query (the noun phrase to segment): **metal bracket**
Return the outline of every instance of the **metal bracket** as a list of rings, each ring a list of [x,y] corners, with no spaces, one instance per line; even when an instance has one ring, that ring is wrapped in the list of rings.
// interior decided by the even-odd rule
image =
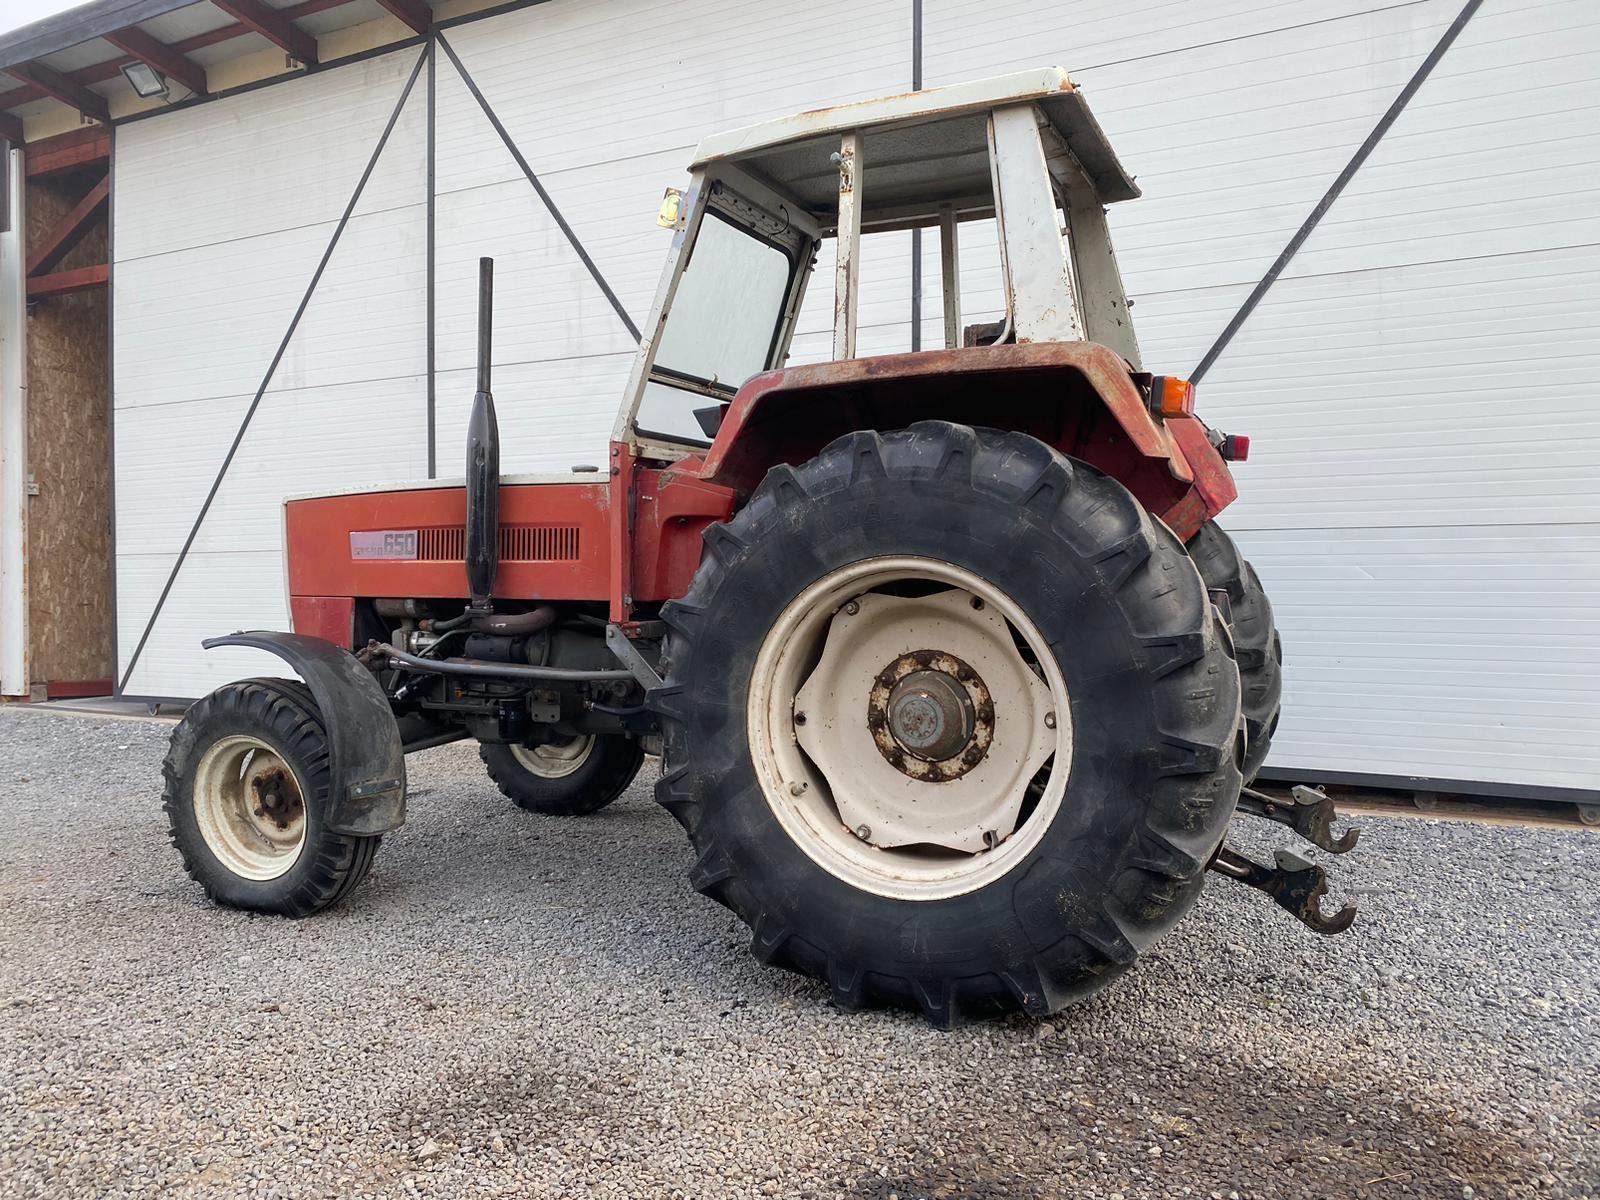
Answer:
[[[1238,804],[1238,811],[1288,826],[1308,842],[1333,854],[1344,854],[1355,847],[1359,838],[1359,829],[1352,828],[1336,839],[1332,832],[1332,824],[1338,815],[1331,799],[1319,789],[1296,784],[1292,789],[1293,802],[1286,803],[1252,788],[1242,789]]]
[[[661,687],[663,680],[653,667],[628,637],[620,625],[613,623],[607,625],[605,639],[607,646],[618,660],[647,691]]]
[[[1208,869],[1265,892],[1279,905],[1316,932],[1331,935],[1346,931],[1354,921],[1358,909],[1348,905],[1330,918],[1321,911],[1320,902],[1327,889],[1327,877],[1321,868],[1285,850],[1275,851],[1276,868],[1268,868],[1223,845],[1218,850]]]

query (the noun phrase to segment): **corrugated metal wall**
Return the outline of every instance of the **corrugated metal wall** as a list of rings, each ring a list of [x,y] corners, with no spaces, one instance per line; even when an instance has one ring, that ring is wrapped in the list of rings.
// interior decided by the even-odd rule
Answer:
[[[1208,419],[1256,438],[1240,504],[1227,517],[1272,590],[1289,657],[1288,705],[1272,765],[1322,774],[1429,777],[1528,787],[1594,789],[1600,774],[1600,636],[1586,603],[1600,584],[1600,526],[1573,507],[1599,483],[1600,417],[1583,400],[1600,312],[1600,130],[1585,105],[1597,80],[1600,13],[1587,1],[1488,0],[1206,378],[1200,397]],[[1147,363],[1189,372],[1456,15],[1462,0],[1213,0],[924,2],[924,80],[928,86],[1053,61],[1072,70],[1147,197],[1111,211]],[[116,331],[120,652],[124,667],[187,528],[415,57],[413,50],[122,128],[117,144]],[[635,320],[643,319],[667,242],[650,218],[701,133],[910,84],[911,3],[813,4],[802,23],[780,8],[691,0],[556,1],[455,29],[447,36]],[[195,650],[200,635],[244,625],[284,623],[277,503],[283,494],[423,474],[423,90],[418,87],[127,686],[135,694],[196,694],[261,664]],[[497,256],[496,388],[512,471],[597,460],[614,413],[633,344],[442,55],[437,122],[439,463],[453,473],[470,394],[474,258]],[[861,346],[869,353],[910,347],[910,235],[869,238]],[[968,320],[995,306],[994,252],[977,229],[963,241]],[[796,357],[825,356],[829,263],[822,262]],[[925,237],[925,343],[937,343],[937,238]]]

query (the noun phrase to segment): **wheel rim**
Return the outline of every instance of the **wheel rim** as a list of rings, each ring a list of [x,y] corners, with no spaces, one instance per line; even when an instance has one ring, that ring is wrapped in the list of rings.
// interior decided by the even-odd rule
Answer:
[[[561,778],[572,774],[586,762],[592,752],[595,741],[595,735],[583,735],[561,744],[542,744],[532,747],[512,746],[513,755],[519,763],[532,773],[544,778]]]
[[[942,561],[907,556],[866,559],[824,576],[791,601],[763,641],[752,675],[747,715],[752,755],[766,801],[787,833],[817,864],[859,889],[900,899],[931,900],[975,890],[1006,874],[1036,846],[1061,808],[1071,764],[1072,740],[1066,681],[1037,625],[1003,591],[970,571]]]
[[[302,783],[278,751],[261,739],[248,735],[233,735],[216,741],[202,756],[195,771],[194,810],[201,835],[210,850],[228,871],[250,880],[269,881],[290,871],[302,852],[306,833],[306,811]]]

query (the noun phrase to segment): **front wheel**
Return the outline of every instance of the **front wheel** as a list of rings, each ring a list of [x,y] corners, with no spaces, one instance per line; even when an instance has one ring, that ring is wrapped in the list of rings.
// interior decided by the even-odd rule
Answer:
[[[327,734],[319,711],[306,686],[295,680],[257,679],[226,685],[191,706],[174,730],[163,769],[169,833],[187,872],[214,902],[225,906],[302,917],[334,904],[367,875],[381,838],[338,834],[325,829],[324,814],[331,783]]]
[[[800,468],[776,467],[734,520],[707,533],[707,552],[688,595],[662,610],[670,629],[666,685],[652,695],[664,724],[667,765],[656,795],[686,828],[699,855],[690,879],[750,924],[756,957],[827,980],[838,1006],[910,1005],[941,1026],[1019,1008],[1041,1016],[1099,989],[1191,906],[1239,795],[1240,678],[1200,577],[1179,542],[1116,481],[1025,436],[926,421],[905,431],[844,437]]]
[[[526,811],[547,815],[588,815],[598,811],[619,797],[639,772],[644,755],[637,740],[621,735],[589,734],[532,746],[482,744],[479,751],[489,775],[503,793]]]

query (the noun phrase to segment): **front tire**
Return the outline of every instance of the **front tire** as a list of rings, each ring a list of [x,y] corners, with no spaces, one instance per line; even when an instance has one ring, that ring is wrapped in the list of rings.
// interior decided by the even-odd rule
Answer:
[[[666,684],[651,696],[665,728],[666,767],[656,796],[685,827],[699,855],[690,880],[749,924],[756,957],[827,981],[840,1008],[885,1004],[918,1008],[938,1026],[1019,1009],[1042,1016],[1095,991],[1124,970],[1193,904],[1240,789],[1240,678],[1202,582],[1180,543],[1112,479],[1025,436],[927,421],[895,434],[853,433],[797,469],[777,466],[734,520],[707,531],[705,556],[688,595],[662,609],[670,629]],[[947,790],[991,767],[994,792]],[[1005,663],[1005,648],[1033,668],[1031,680]],[[841,622],[878,620],[859,640]],[[894,710],[894,695],[910,677],[920,681]],[[998,607],[1010,636],[983,622]],[[987,697],[991,740],[981,741]]]
[[[308,687],[296,680],[256,679],[224,686],[191,706],[173,732],[163,770],[170,839],[182,857],[184,868],[213,902],[229,907],[303,917],[327,907],[347,895],[368,874],[381,838],[335,834],[323,826],[331,782],[327,733]]]
[[[544,815],[575,816],[595,813],[619,797],[638,773],[645,755],[637,740],[621,735],[587,734],[560,742],[529,747],[504,744],[482,744],[479,752],[490,776],[502,793],[526,811]]]

